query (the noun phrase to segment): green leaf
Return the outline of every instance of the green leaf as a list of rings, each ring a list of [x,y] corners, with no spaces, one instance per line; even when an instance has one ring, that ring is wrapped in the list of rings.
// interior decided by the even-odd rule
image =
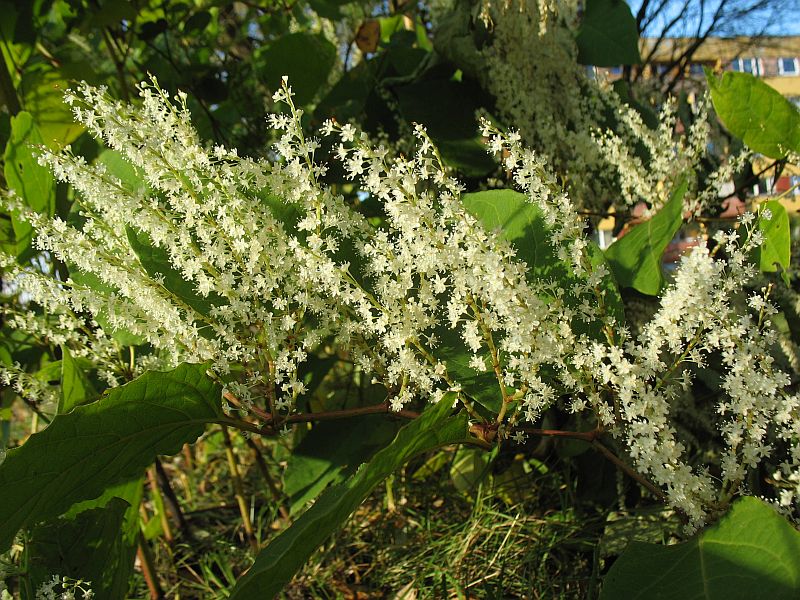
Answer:
[[[98,395],[89,379],[78,363],[72,356],[67,346],[62,346],[61,375],[61,391],[58,406],[58,414],[66,414],[76,406],[88,403],[96,399]]]
[[[74,517],[87,510],[105,507],[112,498],[123,499],[133,510],[133,515],[135,522],[135,527],[132,525],[126,529],[126,534],[130,540],[135,541],[138,534],[139,512],[138,508],[143,496],[144,474],[138,476],[106,488],[101,495],[96,498],[75,503],[62,516],[69,519]]]
[[[552,279],[561,282],[564,289],[572,288],[569,281],[572,277],[572,267],[558,258],[550,241],[551,235],[538,206],[530,202],[524,194],[511,190],[491,190],[462,195],[462,202],[466,209],[482,223],[485,228],[491,231],[499,231],[504,239],[510,242],[516,251],[518,257],[528,265],[528,280]],[[605,277],[601,284],[609,312],[619,323],[624,321],[623,304],[615,280],[611,277]],[[606,257],[596,244],[590,243],[587,248],[592,266],[607,265]]]
[[[666,508],[662,505],[640,507],[620,512],[615,511],[608,514],[603,534],[599,546],[600,557],[620,556],[633,540],[653,544],[660,544],[666,542],[681,529],[680,519],[674,510]],[[585,448],[590,446],[584,443]]]
[[[494,160],[487,154],[485,145],[477,138],[449,140],[439,139],[436,143],[443,161],[446,165],[459,171],[464,177],[477,178],[485,176],[496,168]]]
[[[267,546],[257,557],[253,566],[237,583],[230,597],[235,600],[271,598],[277,594],[329,535],[339,528],[349,516],[381,481],[414,456],[441,446],[460,442],[467,438],[467,418],[464,413],[451,417],[453,394],[447,394],[438,404],[425,410],[420,417],[403,427],[390,445],[376,454],[370,462],[365,464],[345,483],[331,487],[319,497],[315,504]]]
[[[324,36],[300,32],[282,36],[257,56],[261,69],[261,74],[270,88],[276,90],[280,88],[282,76],[288,76],[288,81],[294,93],[294,102],[300,106],[310,103],[327,81],[336,59],[336,49]]]
[[[31,114],[40,131],[44,144],[53,149],[59,149],[76,140],[84,132],[84,127],[76,122],[70,109],[63,101],[63,95],[69,86],[55,71],[45,70],[36,70],[25,73],[20,84],[20,91],[23,108]]]
[[[388,44],[394,34],[405,30],[404,23],[404,15],[394,15],[387,17],[382,17],[378,19],[380,27],[380,39],[383,44]]]
[[[687,599],[726,600],[733,598],[800,598],[800,534],[767,504],[755,498],[745,497],[736,501],[727,515],[716,524],[685,543],[669,546],[632,542],[604,578],[601,600],[683,600]]]
[[[108,174],[119,179],[128,189],[131,194],[135,195],[146,188],[146,184],[143,175],[139,169],[125,159],[125,157],[118,151],[106,149],[100,152],[96,159],[96,163],[104,166]]]
[[[35,527],[31,533],[31,539],[27,547],[29,558],[29,571],[33,589],[52,579],[53,573],[90,582],[96,600],[118,600],[127,597],[130,578],[133,572],[137,541],[135,534],[131,536],[133,524],[138,529],[138,513],[142,487],[141,480],[136,481],[138,491],[132,502],[116,497],[109,498],[99,507],[85,510],[73,516],[61,518]]]
[[[607,258],[618,283],[622,286],[633,288],[642,293],[650,295],[657,295],[663,286],[664,278],[662,271],[662,257],[668,245],[680,228],[682,221],[683,198],[688,188],[687,178],[683,178],[672,194],[670,199],[659,212],[646,222],[635,226],[623,237],[614,242],[604,253]]]
[[[624,305],[617,281],[610,263],[606,255],[595,242],[590,241],[587,248],[591,265],[596,268],[603,265],[609,275],[603,278],[599,286],[602,292],[607,314],[614,318],[617,323],[621,324],[625,323]]]
[[[44,348],[40,341],[31,334],[25,332],[5,325],[0,330],[0,362],[10,365],[16,362],[26,370],[37,368],[41,363],[42,358],[44,354]]]
[[[487,230],[499,232],[502,238],[510,242],[516,251],[518,257],[528,265],[530,278],[537,279],[553,276],[557,272],[559,276],[565,275],[568,269],[556,256],[550,241],[550,235],[539,207],[529,201],[524,194],[508,189],[463,194],[461,199],[465,209],[478,219]]]
[[[363,61],[348,71],[342,74],[339,79],[319,102],[315,110],[315,117],[320,120],[334,116],[339,122],[344,123],[352,119],[363,118],[364,109],[368,98],[373,86],[373,78],[368,61]]]
[[[22,201],[30,208],[39,213],[52,216],[55,210],[56,194],[54,178],[46,167],[39,165],[33,146],[41,145],[43,141],[42,136],[34,123],[32,115],[23,111],[11,119],[11,136],[4,152],[4,174],[8,188],[14,190]],[[27,255],[32,240],[33,230],[30,224],[12,215],[13,234],[16,242],[14,247],[9,249],[17,256]]]
[[[482,481],[489,472],[489,462],[486,451],[477,448],[465,447],[460,447],[457,452],[450,469],[450,476],[454,486],[459,492],[467,492],[472,489]]]
[[[785,208],[778,200],[772,200],[761,205],[759,211],[758,228],[764,236],[763,244],[756,250],[756,257],[760,270],[764,272],[775,272],[780,268],[782,277],[788,286],[789,281],[787,272],[791,257],[791,243],[789,218]],[[769,220],[764,217],[765,209],[771,213]]]
[[[163,286],[200,315],[208,316],[213,307],[225,304],[225,299],[212,292],[206,298],[196,291],[194,283],[185,280],[181,272],[172,266],[168,253],[164,248],[155,247],[146,233],[127,226],[127,236],[130,244],[145,271],[152,277],[163,276]]]
[[[439,341],[436,351],[437,357],[445,362],[448,372],[460,383],[467,394],[494,415],[498,414],[503,402],[499,384],[493,371],[477,371],[470,366],[472,352],[468,350],[461,336],[460,331],[452,329],[448,326],[442,325],[435,330],[435,336]]]
[[[184,22],[183,31],[185,35],[191,34],[195,35],[205,29],[211,21],[211,15],[208,11],[202,10],[195,13]]]
[[[138,37],[143,41],[148,41],[154,39],[169,29],[169,23],[166,19],[158,18],[158,19],[141,23]]]
[[[358,466],[367,460],[379,449],[387,445],[398,431],[397,421],[387,419],[385,415],[370,415],[333,422],[323,422],[316,424],[293,451],[287,462],[284,478],[284,493],[290,498],[290,512],[295,515],[331,483],[339,483],[353,474]]]
[[[739,138],[754,151],[776,159],[784,158],[789,151],[800,152],[800,112],[791,102],[772,87],[750,74],[735,72],[725,72],[719,79],[706,69],[706,76],[715,110],[720,120],[731,133]]]
[[[578,62],[582,64],[606,67],[637,64],[641,63],[638,46],[638,28],[627,3],[623,0],[587,0],[582,22],[576,40],[578,51]]]
[[[0,505],[0,551],[7,550],[19,528],[58,516],[76,502],[96,497],[108,487],[136,476],[159,455],[177,453],[185,443],[191,443],[203,432],[205,425],[224,418],[220,404],[221,388],[206,376],[207,365],[182,365],[170,372],[149,372],[130,383],[111,390],[91,404],[76,407],[68,414],[58,415],[46,429],[30,437],[21,447],[10,450],[0,468],[0,487],[3,491],[3,501]]]

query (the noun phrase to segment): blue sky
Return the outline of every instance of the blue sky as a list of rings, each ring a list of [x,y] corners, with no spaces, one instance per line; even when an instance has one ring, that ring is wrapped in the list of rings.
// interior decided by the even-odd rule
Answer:
[[[714,13],[722,1],[726,2],[729,8],[722,13],[724,24],[721,33],[725,35],[741,34],[750,35],[758,34],[765,30],[769,35],[800,35],[800,0],[772,0],[770,9],[751,14],[747,19],[738,19],[734,17],[736,7],[747,7],[761,2],[759,0],[705,0],[706,11],[701,22],[710,23],[710,15]],[[690,9],[694,14],[685,19],[683,23],[670,32],[671,36],[691,35],[697,30],[697,24],[701,21],[700,10],[702,4],[701,0],[692,0]],[[664,23],[676,16],[685,4],[684,0],[670,0],[662,17],[651,30],[651,34],[660,33]],[[634,15],[635,16],[643,0],[628,0]],[[660,0],[650,0],[650,6],[660,5]]]

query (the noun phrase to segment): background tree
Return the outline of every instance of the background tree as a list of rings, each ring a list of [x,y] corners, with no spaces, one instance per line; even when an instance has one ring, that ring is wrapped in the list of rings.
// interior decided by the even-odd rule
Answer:
[[[683,0],[678,2],[671,0],[643,0],[631,4],[640,36],[645,40],[641,67],[626,69],[627,79],[632,82],[640,80],[646,66],[652,66],[653,75],[660,81],[662,89],[668,93],[672,92],[688,71],[698,50],[711,38],[741,38],[741,53],[754,45],[769,43],[768,36],[794,35],[798,33],[798,28],[791,18],[800,8],[797,0]],[[670,54],[669,62],[660,61],[660,69],[656,69],[652,61],[666,51]],[[682,40],[678,45],[669,42],[676,38]]]

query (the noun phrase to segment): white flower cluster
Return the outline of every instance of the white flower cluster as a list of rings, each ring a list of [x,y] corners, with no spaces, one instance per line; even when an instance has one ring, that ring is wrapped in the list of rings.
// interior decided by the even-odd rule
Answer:
[[[448,390],[458,391],[461,404],[477,419],[471,387],[447,349],[457,346],[474,372],[486,371],[495,380],[500,409],[495,422],[505,436],[522,420],[532,422],[557,403],[572,411],[592,410],[601,426],[621,440],[634,467],[663,490],[695,527],[740,490],[746,471],[774,452],[788,450],[782,469],[783,481],[798,481],[800,466],[798,399],[783,393],[788,380],[771,361],[768,289],[750,298],[751,314],[737,311],[730,300],[754,274],[746,255],[762,242],[749,214],[736,232],[719,234],[714,249],[702,245],[683,260],[654,317],[633,337],[613,316],[606,269],[585,238],[575,207],[539,155],[524,147],[517,132],[506,134],[484,122],[483,133],[515,184],[540,211],[550,229],[552,249],[571,275],[565,279],[534,278],[499,232],[487,231],[461,200],[462,186],[448,175],[424,129],[416,128],[417,150],[410,158],[392,156],[384,146],[374,146],[351,125],[324,124],[324,140],[306,138],[287,84],[274,97],[289,108],[269,121],[280,133],[272,161],[252,161],[222,148],[204,150],[191,126],[182,95],[173,102],[156,86],[142,86],[140,108],[114,102],[101,90],[85,86],[69,97],[79,119],[134,167],[135,177],[124,178],[100,163],[89,165],[68,153],[43,155],[42,160],[79,191],[81,218],[67,224],[15,209],[37,226],[37,245],[68,265],[73,278],[65,282],[19,270],[16,277],[28,296],[70,324],[88,314],[151,344],[164,362],[207,362],[244,406],[263,403],[275,414],[287,414],[305,389],[297,370],[308,355],[327,345],[385,386],[395,410],[416,399],[436,401]],[[688,366],[701,364],[718,354],[725,367],[723,395],[716,408],[725,451],[719,466],[690,464],[674,423],[676,400],[691,378]],[[376,225],[321,181],[329,166],[314,157],[329,143],[333,153],[359,191],[379,200],[384,214]]]
[[[90,600],[96,596],[91,588],[91,582],[73,579],[65,576],[53,575],[50,580],[40,585],[36,591],[35,600]]]
[[[577,311],[566,308],[562,290],[553,290],[551,281],[527,281],[525,266],[515,259],[514,250],[496,234],[487,232],[460,202],[461,187],[448,176],[424,130],[418,128],[419,147],[413,159],[389,158],[384,148],[371,149],[364,139],[356,141],[351,129],[328,123],[326,129],[342,137],[337,152],[350,178],[360,178],[365,190],[381,201],[386,217],[382,229],[355,233],[352,238],[362,256],[370,297],[355,280],[350,288],[330,291],[345,300],[360,319],[353,324],[364,338],[377,341],[389,386],[401,386],[395,404],[399,407],[417,392],[436,399],[445,389],[462,389],[443,362],[436,358],[442,337],[456,332],[471,355],[470,363],[476,371],[493,370],[504,408],[518,398],[533,416],[553,401],[554,391],[537,375],[543,363],[558,365],[571,339],[569,323]],[[577,224],[565,218],[551,189],[536,177],[542,165],[535,163],[520,169],[518,182],[547,208],[546,217],[565,237],[576,232]],[[509,166],[525,159],[517,137],[506,162]]]
[[[781,438],[794,445],[796,455],[798,416],[795,400],[782,392],[789,383],[788,376],[774,367],[769,347],[773,340],[768,317],[775,311],[767,300],[768,288],[748,300],[758,317],[739,313],[730,301],[754,274],[746,256],[760,243],[758,232],[752,232],[748,240],[740,241],[735,233],[718,233],[716,251],[724,248],[728,260],[716,260],[705,244],[683,258],[673,283],[662,297],[660,309],[635,340],[625,340],[621,348],[596,344],[584,358],[584,368],[602,375],[598,381],[611,401],[595,408],[623,436],[632,458],[640,471],[665,488],[672,504],[680,509],[696,524],[701,522],[709,508],[726,504],[744,480],[747,469],[755,467],[761,459],[771,454],[773,440]],[[704,367],[710,356],[720,356],[724,369],[721,387],[725,393],[717,403],[718,429],[725,443],[725,451],[721,461],[720,485],[715,485],[705,468],[694,469],[683,461],[684,446],[677,438],[670,411],[681,392],[691,381],[687,365]],[[798,468],[795,460],[790,470]]]
[[[48,304],[51,311],[34,311],[24,303],[4,305],[0,310],[5,326],[20,333],[24,342],[50,348],[61,347],[69,350],[73,357],[87,359],[97,366],[99,376],[108,386],[113,387],[125,380],[143,373],[146,367],[141,364],[143,357],[132,365],[130,361],[121,359],[122,345],[109,336],[96,321],[80,317],[66,305],[56,302]],[[16,365],[0,367],[0,372],[5,380],[16,379],[14,387],[19,394],[29,400],[46,402],[51,399],[53,391],[47,388],[46,383],[30,376]],[[39,272],[23,268],[8,256],[0,258],[4,273],[25,291],[41,290],[42,285],[51,290],[58,285],[52,278]],[[36,294],[35,298],[40,306],[48,307],[47,299],[52,299],[46,294]],[[153,361],[144,361],[151,367]]]
[[[591,133],[592,129],[598,126],[598,116],[604,112],[609,94],[586,76],[585,68],[578,64],[575,31],[578,21],[578,3],[571,0],[501,0],[482,3],[482,11],[491,21],[491,43],[479,51],[486,67],[478,74],[483,80],[484,87],[494,95],[500,116],[520,129],[524,142],[546,157],[556,171],[564,177],[573,196],[581,202],[583,208],[601,208],[606,201],[611,180],[603,168],[603,157]],[[586,173],[593,173],[595,177],[586,177]]]
[[[658,211],[667,201],[676,183],[681,177],[689,176],[689,189],[683,200],[684,212],[698,217],[702,212],[719,204],[719,195],[721,188],[743,169],[751,154],[747,149],[731,157],[709,175],[703,189],[698,191],[697,173],[701,171],[702,161],[706,155],[710,128],[708,117],[710,102],[708,96],[702,96],[692,104],[694,120],[685,135],[678,135],[677,100],[668,98],[662,105],[656,129],[650,129],[643,121],[639,112],[617,100],[615,96],[609,95],[605,100],[616,105],[615,112],[621,119],[622,133],[596,129],[594,136],[605,162],[617,173],[623,202],[631,207],[643,201],[648,215]],[[637,155],[637,148],[644,151],[645,157]]]
[[[37,405],[53,405],[57,403],[58,396],[56,391],[45,381],[39,379],[27,372],[17,363],[0,366],[0,385],[9,387],[22,398]]]
[[[613,204],[622,209],[643,202],[648,210],[655,212],[662,206],[680,177],[695,174],[708,153],[709,126],[707,97],[701,97],[693,105],[693,121],[686,132],[680,133],[675,101],[669,100],[663,103],[657,127],[652,129],[644,123],[640,112],[633,106],[624,102],[603,76],[591,76],[577,62],[576,36],[580,3],[573,0],[481,0],[480,10],[491,31],[490,43],[476,52],[484,66],[476,74],[495,98],[499,115],[519,128],[524,142],[543,155],[563,179],[574,201],[580,209],[604,210]],[[685,212],[695,215],[719,203],[719,192],[745,165],[751,153],[744,151],[726,161],[706,177],[703,186],[694,176],[690,181],[690,188],[684,199]],[[616,115],[616,122],[606,116],[611,114]]]

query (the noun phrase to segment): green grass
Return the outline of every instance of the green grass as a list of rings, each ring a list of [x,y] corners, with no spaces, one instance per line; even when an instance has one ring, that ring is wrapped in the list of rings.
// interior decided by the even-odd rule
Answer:
[[[603,516],[580,514],[562,504],[565,483],[557,473],[548,471],[545,475],[534,470],[515,483],[528,486],[528,500],[510,504],[507,479],[499,487],[497,475],[485,477],[482,482],[466,492],[456,490],[446,473],[436,481],[397,477],[390,495],[384,489],[374,494],[349,521],[345,528],[320,551],[284,593],[286,599],[305,598],[585,598],[594,596],[598,586],[595,550],[602,530]],[[392,507],[386,506],[389,497],[397,499]]]
[[[607,512],[590,508],[583,513],[575,508],[575,493],[562,469],[519,454],[499,458],[473,480],[473,485],[459,491],[453,483],[456,452],[448,448],[432,460],[414,462],[379,489],[354,514],[343,529],[320,549],[282,594],[286,600],[316,598],[420,600],[426,598],[500,599],[523,598],[593,598],[599,589],[597,548]],[[252,563],[253,557],[243,533],[240,514],[233,498],[233,484],[217,436],[210,434],[189,454],[181,455],[165,465],[195,538],[189,542],[170,519],[175,539],[170,545],[161,534],[151,540],[162,588],[168,598],[226,598],[237,577]],[[254,460],[252,450],[240,441],[236,447],[257,539],[263,547],[286,524]],[[266,443],[263,454],[274,478],[279,481],[281,467],[276,459],[286,451],[275,442]],[[138,569],[131,598],[147,597],[147,587]],[[144,508],[151,519],[161,519],[152,492]]]

